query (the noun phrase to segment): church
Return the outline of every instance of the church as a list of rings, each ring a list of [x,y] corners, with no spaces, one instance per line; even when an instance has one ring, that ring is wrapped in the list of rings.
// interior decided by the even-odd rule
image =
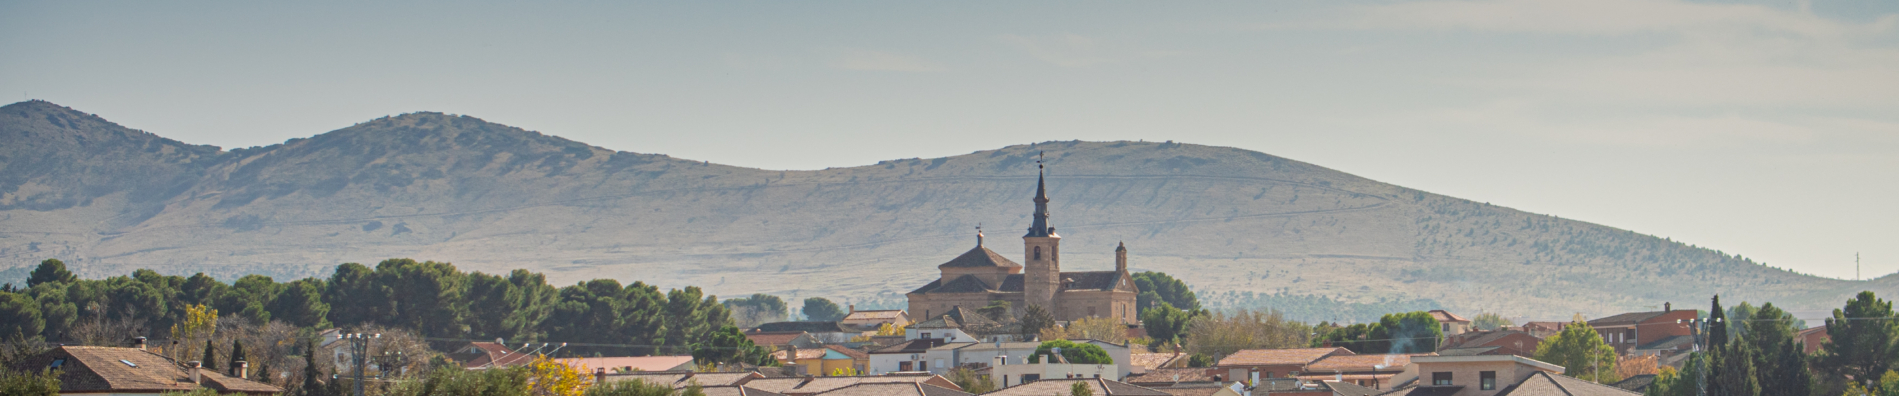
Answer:
[[[909,314],[931,319],[959,308],[974,310],[987,305],[992,301],[1008,301],[1015,312],[1032,305],[1041,307],[1058,321],[1069,321],[1092,317],[1110,318],[1128,324],[1137,323],[1136,298],[1139,293],[1127,268],[1127,251],[1124,244],[1115,249],[1115,268],[1111,271],[1061,272],[1059,243],[1062,238],[1049,223],[1048,199],[1045,187],[1045,176],[1038,172],[1038,182],[1034,198],[1035,210],[1032,224],[1024,237],[1023,264],[1019,264],[985,247],[979,230],[975,248],[939,266],[940,278],[907,294]]]

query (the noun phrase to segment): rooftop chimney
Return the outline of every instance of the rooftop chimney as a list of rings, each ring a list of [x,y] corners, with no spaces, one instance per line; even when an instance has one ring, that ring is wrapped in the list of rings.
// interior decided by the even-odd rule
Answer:
[[[147,351],[147,337],[140,336],[134,338],[134,343],[136,348],[142,351]]]
[[[202,361],[190,361],[187,365],[191,382],[195,384],[200,384],[201,382]]]
[[[239,379],[248,379],[248,362],[243,360],[239,360],[234,363]]]
[[[1672,312],[1672,307],[1671,303],[1665,301],[1664,306],[1664,312]]]
[[[595,385],[601,385],[605,384],[606,376],[607,374],[605,368],[596,368],[594,373],[594,377]]]

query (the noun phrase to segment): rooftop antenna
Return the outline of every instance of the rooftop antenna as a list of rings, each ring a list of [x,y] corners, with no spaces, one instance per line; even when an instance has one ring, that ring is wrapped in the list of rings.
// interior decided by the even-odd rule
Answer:
[[[980,222],[977,227],[976,225],[978,244],[979,247],[983,245],[983,239],[982,226]]]
[[[1860,257],[1860,253],[1856,251],[1855,255],[1856,273],[1856,280],[1862,280],[1861,269]]]

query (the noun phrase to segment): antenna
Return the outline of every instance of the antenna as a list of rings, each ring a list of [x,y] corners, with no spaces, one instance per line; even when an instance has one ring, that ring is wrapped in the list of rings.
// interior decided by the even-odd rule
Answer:
[[[1045,155],[1045,151],[1038,151],[1038,160],[1037,158],[1038,169],[1043,169],[1043,162]]]
[[[1860,257],[1860,253],[1856,251],[1855,255],[1856,273],[1856,280],[1862,280],[1861,269]]]

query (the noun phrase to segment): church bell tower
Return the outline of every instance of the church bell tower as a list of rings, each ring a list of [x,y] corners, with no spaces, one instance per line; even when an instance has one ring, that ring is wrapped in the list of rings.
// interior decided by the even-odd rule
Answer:
[[[1025,246],[1024,277],[1025,303],[1039,306],[1056,317],[1061,317],[1055,298],[1060,289],[1059,244],[1061,238],[1048,223],[1049,211],[1047,205],[1050,201],[1046,193],[1043,166],[1038,158],[1038,183],[1034,199],[1035,207],[1032,224],[1023,238]]]

